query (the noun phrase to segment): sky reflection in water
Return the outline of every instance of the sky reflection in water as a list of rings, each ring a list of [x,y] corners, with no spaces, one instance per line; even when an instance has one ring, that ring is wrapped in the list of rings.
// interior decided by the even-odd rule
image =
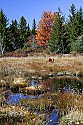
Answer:
[[[20,93],[16,94],[12,93],[9,93],[8,96],[7,103],[14,105],[19,103],[18,102],[18,101],[23,98],[23,99],[28,98],[41,98],[43,96],[41,95],[36,96],[32,95],[25,95]]]

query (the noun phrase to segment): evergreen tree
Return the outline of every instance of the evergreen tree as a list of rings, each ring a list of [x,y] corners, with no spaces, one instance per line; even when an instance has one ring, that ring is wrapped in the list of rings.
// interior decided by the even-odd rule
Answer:
[[[27,32],[26,34],[27,30],[27,23],[26,19],[22,16],[20,19],[19,27],[20,37],[20,42],[21,48],[22,48],[27,40]]]
[[[5,14],[4,15],[2,8],[0,11],[0,50],[2,55],[6,47],[6,41],[7,43],[6,38],[7,40],[6,34],[7,30],[8,20]]]
[[[81,36],[83,33],[83,12],[81,6],[79,10],[78,9],[76,15],[77,27],[77,36]]]
[[[27,30],[30,31],[30,27],[28,22]]]
[[[64,32],[64,25],[65,27],[64,22],[64,15],[63,17],[61,10],[60,12],[60,8],[58,9],[59,11],[57,13],[57,17],[55,18],[55,22],[53,26],[52,27],[50,35],[49,46],[51,51],[54,52],[52,51],[57,52],[58,52],[62,53],[60,52],[64,53],[64,45],[65,45],[64,41],[65,43],[64,39],[65,41],[64,37],[65,33]]]
[[[83,31],[83,19],[82,18],[83,14],[81,6],[79,10],[76,10],[74,5],[72,4],[70,11],[71,15],[69,15],[69,24],[68,22],[69,27],[67,28],[69,28],[70,42],[74,42],[77,38],[77,37],[81,35]]]
[[[74,53],[83,53],[83,35],[81,36],[79,36],[76,41],[72,44],[71,49]]]
[[[35,35],[36,35],[36,22],[34,18],[32,28],[32,34]]]
[[[31,42],[32,44],[31,39],[32,34],[30,29],[29,22],[28,24],[26,34],[26,43],[25,41],[23,49],[28,49],[26,48],[31,47]]]
[[[12,43],[11,39],[12,37],[10,33],[10,28],[9,27],[7,28],[6,37],[5,50],[6,51],[12,51],[13,49]]]
[[[27,30],[26,34],[27,38],[31,36],[31,32],[30,27],[28,22]]]
[[[32,29],[31,40],[32,38],[31,42],[32,40],[32,45],[31,45],[33,49],[35,46],[35,42],[36,30],[36,22],[34,18],[33,20]]]
[[[76,10],[74,5],[73,3],[70,9],[70,12],[68,25],[68,29],[69,39],[68,38],[70,49],[71,51],[75,49],[71,48],[74,47],[76,45],[77,47],[77,43],[74,42],[76,42],[78,37],[83,34],[83,16],[82,18],[83,14],[81,6],[79,10]]]
[[[75,7],[73,3],[70,9],[69,21],[69,25],[68,29],[69,27],[69,32],[70,42],[74,42],[76,40],[77,36],[77,32],[76,28],[77,30],[77,26],[76,13],[77,13]]]
[[[22,16],[20,19],[19,29],[21,34],[22,34],[22,35],[26,33],[27,27],[27,23],[26,19]]]
[[[11,50],[15,50],[20,48],[19,36],[18,23],[16,19],[12,21],[12,23],[9,28],[9,42],[11,46],[12,47],[8,49]]]

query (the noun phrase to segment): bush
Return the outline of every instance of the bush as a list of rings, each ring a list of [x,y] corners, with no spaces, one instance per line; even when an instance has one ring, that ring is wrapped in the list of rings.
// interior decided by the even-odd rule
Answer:
[[[71,44],[71,51],[78,53],[82,53],[83,51],[83,40],[77,40]]]

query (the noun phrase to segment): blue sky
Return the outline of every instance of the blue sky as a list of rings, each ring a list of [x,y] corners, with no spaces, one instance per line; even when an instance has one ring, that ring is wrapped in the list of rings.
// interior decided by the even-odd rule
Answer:
[[[38,23],[41,18],[42,12],[45,11],[50,11],[55,12],[59,9],[57,8],[60,7],[61,11],[68,16],[70,7],[72,4],[72,2],[75,6],[77,10],[77,7],[79,10],[80,5],[83,9],[83,0],[0,0],[0,9],[2,9],[7,17],[8,17],[9,21],[10,24],[12,20],[13,19],[17,19],[18,22],[18,24],[21,17],[22,16],[24,16],[27,21],[28,24],[29,22],[30,26],[31,27],[32,27],[32,23],[34,18],[36,19],[36,24],[38,24]]]

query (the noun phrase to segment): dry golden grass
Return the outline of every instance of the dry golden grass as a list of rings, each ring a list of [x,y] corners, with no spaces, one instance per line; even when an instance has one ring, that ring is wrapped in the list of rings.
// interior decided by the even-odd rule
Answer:
[[[79,75],[83,75],[83,56],[80,55],[76,56],[70,56],[66,55],[68,56],[41,56],[25,57],[17,58],[13,57],[3,58],[0,59],[0,74],[5,75],[3,74],[8,75],[22,75],[23,73],[27,74],[31,73],[34,74],[43,75],[47,74],[45,75],[52,73],[56,74],[58,72],[65,72],[67,71],[72,73],[73,74]],[[54,58],[54,62],[49,62],[49,58]]]
[[[58,93],[56,97],[56,100],[55,101],[57,105],[59,110],[66,111],[70,110],[69,111],[71,110],[69,109],[73,110],[71,109],[76,109],[77,110],[78,108],[79,111],[83,111],[83,95],[77,95],[68,93],[70,94],[63,93],[62,95],[62,93]]]

